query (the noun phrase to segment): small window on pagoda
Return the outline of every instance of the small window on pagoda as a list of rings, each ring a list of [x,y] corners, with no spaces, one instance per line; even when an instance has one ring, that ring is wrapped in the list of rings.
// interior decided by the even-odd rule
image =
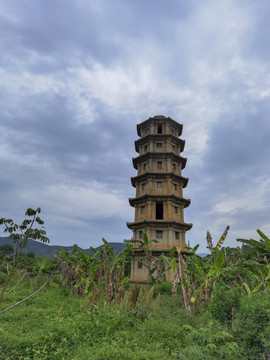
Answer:
[[[161,230],[156,230],[156,239],[163,239],[163,231]]]
[[[174,186],[174,190],[177,191],[178,189],[178,187],[176,183],[174,183],[173,186]]]
[[[143,237],[143,231],[139,231],[139,239],[142,239]]]
[[[158,189],[162,189],[162,182],[157,182],[157,187]]]
[[[145,183],[141,184],[141,190],[144,191],[145,189]]]
[[[137,268],[139,269],[142,269],[142,263],[139,259],[138,262]]]
[[[178,207],[174,206],[174,213],[177,214],[178,214]]]
[[[162,148],[162,143],[156,143],[156,147],[158,148]]]
[[[172,163],[173,169],[173,171],[176,171],[176,164],[174,163]]]
[[[158,163],[158,169],[161,169],[162,167],[162,161],[158,161],[157,165]]]
[[[146,171],[147,166],[146,162],[144,165],[143,163],[143,170]]]
[[[175,239],[178,240],[179,240],[180,236],[180,233],[176,231],[175,234]]]
[[[162,134],[162,124],[158,124],[158,128],[157,131],[158,129],[158,134]]]
[[[161,220],[163,219],[163,203],[156,203],[156,219]]]
[[[145,147],[144,145],[144,152],[147,152],[148,148],[147,144]]]
[[[140,209],[140,213],[144,214],[145,212],[145,206],[141,206]]]
[[[173,144],[172,147],[173,152],[177,151],[176,150],[176,148]]]

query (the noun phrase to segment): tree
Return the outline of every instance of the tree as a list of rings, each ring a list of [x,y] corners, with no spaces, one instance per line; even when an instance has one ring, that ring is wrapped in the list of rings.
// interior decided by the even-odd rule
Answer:
[[[2,301],[9,283],[11,278],[14,274],[17,262],[18,256],[26,247],[29,239],[39,240],[45,243],[49,243],[49,239],[46,236],[46,232],[43,227],[44,222],[38,215],[41,211],[40,207],[35,210],[28,208],[24,215],[29,217],[22,222],[20,226],[11,219],[0,218],[0,225],[4,226],[4,232],[9,234],[9,238],[13,240],[14,249],[13,262],[12,266],[8,268],[8,276],[5,282],[0,295],[0,305]],[[38,228],[33,228],[37,223],[40,227]]]
[[[45,243],[49,243],[50,242],[48,237],[46,237],[46,232],[43,227],[44,222],[38,215],[41,211],[40,207],[35,210],[28,208],[24,215],[28,216],[31,219],[26,219],[20,224],[22,225],[18,225],[11,219],[0,218],[0,225],[4,225],[4,232],[9,234],[9,238],[13,240],[14,248],[14,254],[13,263],[15,267],[17,258],[18,253],[22,252],[22,250],[26,248],[29,239],[39,240]],[[34,228],[35,223],[36,224],[40,225],[40,228]]]

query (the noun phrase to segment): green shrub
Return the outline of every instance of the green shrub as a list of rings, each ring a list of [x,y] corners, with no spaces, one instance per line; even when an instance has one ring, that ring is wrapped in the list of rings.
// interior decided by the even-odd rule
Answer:
[[[160,293],[161,295],[165,294],[167,295],[171,295],[172,291],[172,284],[167,282],[162,282],[160,283],[155,285],[154,297],[155,297]]]
[[[213,297],[211,300],[209,308],[210,312],[215,320],[217,320],[222,324],[230,324],[240,307],[240,300],[241,296],[236,288],[230,290],[222,286],[217,288]]]
[[[14,251],[14,249],[12,245],[8,244],[2,244],[4,245],[0,245],[0,259],[4,259],[6,255],[12,255]]]
[[[4,283],[7,278],[7,274],[3,272],[0,272],[0,285]]]
[[[270,355],[269,340],[270,309],[270,296],[262,291],[248,296],[241,297],[241,302],[239,310],[233,323],[233,329],[235,337],[238,341],[240,341],[247,350],[247,359],[252,359],[256,360],[263,359]]]

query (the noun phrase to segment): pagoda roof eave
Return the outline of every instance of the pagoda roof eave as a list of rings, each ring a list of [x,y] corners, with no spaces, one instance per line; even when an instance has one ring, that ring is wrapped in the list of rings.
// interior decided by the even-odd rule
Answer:
[[[138,228],[142,228],[146,226],[155,227],[160,227],[173,226],[176,228],[182,229],[187,231],[191,229],[193,225],[192,223],[188,223],[180,222],[173,220],[148,220],[144,219],[146,220],[135,222],[127,222],[126,224],[128,228],[132,230]]]
[[[186,165],[187,159],[188,158],[185,158],[172,152],[149,152],[142,155],[140,155],[134,158],[132,158],[134,168],[137,169],[138,162],[142,162],[151,158],[169,157],[174,158],[175,161],[179,161],[180,160],[182,167],[181,165],[181,169],[184,169]]]
[[[155,194],[157,195],[151,194],[144,194],[144,195],[139,197],[133,198],[129,198],[129,201],[130,205],[134,207],[134,205],[140,203],[140,202],[149,200],[157,198],[161,199],[172,200],[179,204],[183,204],[185,208],[189,206],[192,200],[180,197],[179,197],[173,194],[169,195],[161,195]]]
[[[184,150],[185,144],[185,140],[179,138],[174,135],[170,134],[149,134],[144,137],[140,138],[139,139],[135,141],[135,148],[136,152],[139,152],[139,145],[143,144],[143,143],[147,142],[151,139],[159,139],[157,140],[164,138],[170,138],[180,145],[180,152],[183,152]]]
[[[146,172],[146,173],[133,177],[131,177],[131,182],[133,187],[136,187],[136,183],[139,181],[143,181],[147,179],[148,178],[156,178],[160,179],[164,178],[169,177],[173,178],[175,181],[178,181],[182,183],[184,189],[187,185],[189,180],[190,179],[176,174],[174,172],[164,173],[162,172],[158,173],[152,173]]]

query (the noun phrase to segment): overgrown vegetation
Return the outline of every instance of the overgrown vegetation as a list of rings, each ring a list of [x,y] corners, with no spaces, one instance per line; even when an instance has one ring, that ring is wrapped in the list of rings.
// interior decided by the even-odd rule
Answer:
[[[108,243],[103,238],[103,246],[86,254],[74,246],[71,252],[61,250],[53,260],[38,259],[31,253],[26,255],[21,252],[30,237],[45,242],[49,241],[39,216],[40,210],[27,209],[26,215],[30,217],[19,226],[9,219],[1,219],[0,223],[14,241],[14,247],[6,245],[0,247],[0,337],[0,359],[149,359],[240,359],[261,360],[270,358],[270,239],[258,229],[261,240],[237,239],[243,246],[236,249],[222,247],[228,231],[228,226],[215,246],[208,231],[207,242],[210,253],[205,259],[195,254],[199,246],[172,249],[170,256],[152,257],[150,241],[144,233],[140,248],[146,254],[141,264],[147,268],[149,275],[149,284],[146,288],[129,287],[130,255],[133,249],[130,241],[122,252],[114,254]],[[169,267],[175,270],[175,280],[173,284],[162,282]],[[34,228],[35,223],[40,227]]]

